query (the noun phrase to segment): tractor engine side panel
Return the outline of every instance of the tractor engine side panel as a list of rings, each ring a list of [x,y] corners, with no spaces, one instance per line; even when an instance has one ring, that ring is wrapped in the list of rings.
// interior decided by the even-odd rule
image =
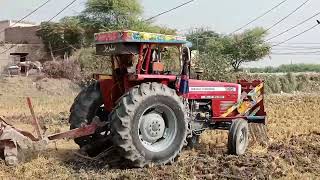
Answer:
[[[232,83],[215,82],[209,81],[194,80],[190,80],[189,83],[189,92],[186,96],[191,100],[197,100],[201,101],[206,100],[211,100],[212,114],[213,117],[218,117],[225,112],[229,108],[233,105],[238,102],[241,95],[241,85]]]

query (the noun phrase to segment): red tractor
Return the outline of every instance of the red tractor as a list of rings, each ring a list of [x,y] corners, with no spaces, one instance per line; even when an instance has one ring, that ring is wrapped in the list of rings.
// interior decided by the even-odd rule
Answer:
[[[115,31],[95,34],[96,49],[97,54],[109,56],[112,66],[112,75],[95,74],[96,81],[90,85],[79,94],[72,105],[70,119],[71,129],[80,128],[97,122],[103,125],[96,129],[94,134],[87,136],[76,138],[75,142],[90,155],[94,155],[110,146],[117,147],[120,155],[132,165],[138,167],[142,167],[151,163],[156,164],[166,164],[174,161],[184,147],[189,144],[191,146],[196,143],[201,132],[207,129],[222,129],[229,130],[228,148],[230,153],[238,155],[244,154],[248,146],[249,128],[248,123],[264,125],[266,118],[263,101],[263,83],[259,81],[230,83],[190,79],[191,67],[191,53],[185,37],[132,31]],[[179,63],[181,67],[179,72],[170,71],[170,67],[165,67],[163,56],[167,48],[176,48],[179,53]]]

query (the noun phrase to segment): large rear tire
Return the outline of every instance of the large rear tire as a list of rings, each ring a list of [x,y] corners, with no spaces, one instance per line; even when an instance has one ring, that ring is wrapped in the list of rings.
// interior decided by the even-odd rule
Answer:
[[[70,118],[69,116],[70,129],[73,129],[81,127],[82,125],[86,125],[90,124],[95,116],[99,117],[100,121],[106,121],[108,117],[108,113],[104,111],[103,104],[103,100],[102,95],[100,91],[100,86],[99,82],[93,82],[93,83],[79,93],[79,94],[76,98],[70,110]],[[91,143],[96,139],[95,135],[89,135],[91,136],[79,137],[81,138],[76,138],[75,141],[80,147],[82,147]]]
[[[176,91],[162,84],[156,83],[144,83],[139,86],[134,87],[120,99],[118,104],[113,111],[111,115],[111,129],[113,132],[113,142],[119,149],[122,156],[134,167],[143,167],[152,163],[157,165],[161,164],[165,164],[173,162],[187,143],[186,139],[188,131],[188,121],[186,110],[182,100],[176,93]]]

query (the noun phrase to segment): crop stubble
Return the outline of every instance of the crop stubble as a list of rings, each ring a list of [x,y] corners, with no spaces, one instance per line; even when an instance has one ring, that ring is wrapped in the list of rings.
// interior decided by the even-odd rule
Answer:
[[[319,110],[320,106],[320,94],[303,94],[289,95],[283,94],[281,95],[270,95],[266,97],[266,108],[268,115],[268,131],[270,138],[270,142],[268,147],[264,147],[257,145],[252,145],[246,155],[238,157],[226,154],[226,149],[225,145],[227,136],[226,132],[212,131],[205,132],[201,138],[200,148],[184,151],[178,161],[172,165],[167,166],[125,170],[117,168],[110,168],[105,162],[83,159],[73,154],[78,147],[71,141],[60,141],[50,147],[48,151],[27,157],[27,162],[15,168],[6,167],[2,161],[0,161],[0,178],[7,179],[11,177],[19,179],[99,179],[103,178],[112,179],[148,179],[152,178],[159,179],[245,179],[257,178],[259,179],[282,178],[286,179],[297,178],[295,179],[305,178],[320,179],[320,114]],[[68,105],[72,103],[73,95],[69,95],[68,97],[52,96],[46,101],[44,96],[43,98],[34,98],[35,109],[40,120],[45,121],[49,132],[55,132],[67,129]],[[25,103],[20,99],[14,103],[12,98],[10,106],[2,105],[1,110],[2,115],[6,116],[12,123],[17,124],[19,127],[31,129],[22,124],[30,122],[30,117],[23,107]],[[0,102],[7,103],[5,97],[0,97]]]

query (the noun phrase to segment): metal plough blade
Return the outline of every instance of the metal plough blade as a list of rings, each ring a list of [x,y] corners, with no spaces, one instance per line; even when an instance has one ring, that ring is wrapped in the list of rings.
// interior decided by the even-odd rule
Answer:
[[[267,132],[267,128],[265,124],[259,123],[250,123],[249,126],[249,130],[251,141],[252,144],[257,143],[263,146],[267,146],[269,141],[268,133]]]

